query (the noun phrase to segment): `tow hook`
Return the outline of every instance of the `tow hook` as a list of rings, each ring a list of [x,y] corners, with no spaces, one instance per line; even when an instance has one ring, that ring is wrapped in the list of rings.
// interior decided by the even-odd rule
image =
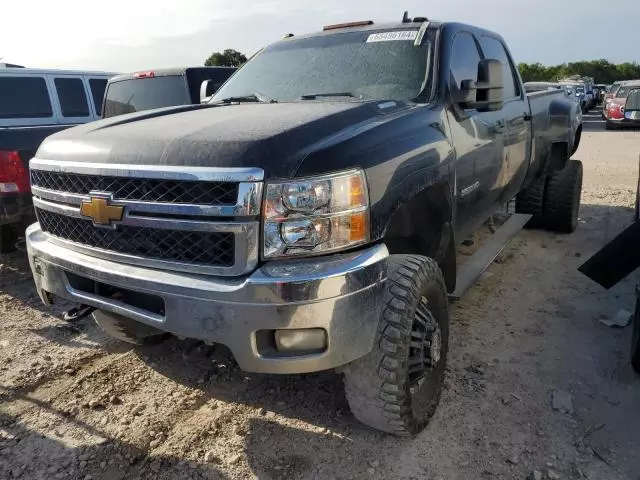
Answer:
[[[63,319],[68,322],[76,322],[86,317],[95,311],[96,307],[85,305],[78,305],[63,313]]]

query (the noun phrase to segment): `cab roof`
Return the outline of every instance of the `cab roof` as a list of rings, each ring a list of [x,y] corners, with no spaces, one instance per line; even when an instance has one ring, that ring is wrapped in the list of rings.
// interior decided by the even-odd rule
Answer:
[[[298,35],[287,36],[282,40],[293,40],[301,38],[306,38],[332,35],[349,32],[360,31],[398,30],[419,28],[426,21],[422,21],[380,23],[362,24],[351,26],[346,26],[337,28],[333,28],[329,30],[324,30]],[[430,26],[435,25],[439,25],[439,22],[429,21]],[[351,23],[365,23],[363,22],[348,22]]]
[[[368,21],[354,22],[356,26],[347,26],[297,35],[288,34],[281,40],[272,44],[276,46],[279,42],[294,41],[297,39],[301,39],[334,35],[349,32],[374,32],[383,30],[397,30],[416,29],[421,27],[424,23],[428,23],[429,29],[450,28],[454,30],[463,30],[472,32],[477,35],[489,35],[503,40],[502,36],[495,32],[484,28],[458,22],[445,22],[434,20],[428,20],[424,17],[416,17],[415,19],[404,22],[370,23]],[[345,25],[349,25],[350,22]]]
[[[213,67],[198,66],[194,67],[175,67],[167,68],[149,69],[126,73],[115,76],[109,79],[110,84],[111,83],[138,78],[166,76],[176,76],[185,75],[188,70],[202,70],[217,71],[223,70],[234,71],[238,67],[211,66]]]

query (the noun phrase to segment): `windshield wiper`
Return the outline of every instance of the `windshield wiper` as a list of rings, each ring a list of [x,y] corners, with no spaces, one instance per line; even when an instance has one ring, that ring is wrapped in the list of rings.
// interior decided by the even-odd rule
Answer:
[[[218,104],[218,103],[222,104],[239,103],[247,102],[266,103],[277,103],[277,101],[269,98],[261,94],[257,93],[253,93],[248,95],[229,97],[215,101],[210,103]]]
[[[319,97],[355,97],[354,93],[348,92],[336,92],[334,93],[323,93],[309,94],[305,94],[300,97],[301,100],[313,100]]]

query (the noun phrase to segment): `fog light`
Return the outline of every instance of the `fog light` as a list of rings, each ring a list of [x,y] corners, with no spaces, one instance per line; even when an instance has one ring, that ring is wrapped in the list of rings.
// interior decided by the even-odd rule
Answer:
[[[325,330],[321,329],[290,329],[288,330],[279,330],[275,331],[275,337],[276,347],[279,352],[286,353],[297,353],[306,352],[311,353],[325,350],[327,346],[327,336]]]

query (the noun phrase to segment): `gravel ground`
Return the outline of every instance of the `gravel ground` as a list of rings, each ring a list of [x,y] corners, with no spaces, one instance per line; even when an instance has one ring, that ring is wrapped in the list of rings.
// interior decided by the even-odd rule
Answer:
[[[464,299],[451,305],[452,333],[450,365],[441,406],[427,429],[415,439],[398,439],[364,428],[349,414],[339,376],[330,373],[277,377],[242,373],[223,348],[172,339],[162,345],[134,349],[106,337],[89,319],[70,326],[59,320],[64,304],[47,311],[36,297],[24,253],[0,257],[0,478],[45,479],[295,479],[299,478],[500,479],[541,478],[611,480],[640,478],[640,380],[627,364],[631,330],[606,328],[599,320],[613,317],[622,308],[632,311],[636,275],[607,292],[577,272],[578,265],[632,221],[640,131],[605,132],[596,116],[589,116],[583,142],[575,157],[585,162],[585,182],[579,230],[570,236],[523,230]]]

